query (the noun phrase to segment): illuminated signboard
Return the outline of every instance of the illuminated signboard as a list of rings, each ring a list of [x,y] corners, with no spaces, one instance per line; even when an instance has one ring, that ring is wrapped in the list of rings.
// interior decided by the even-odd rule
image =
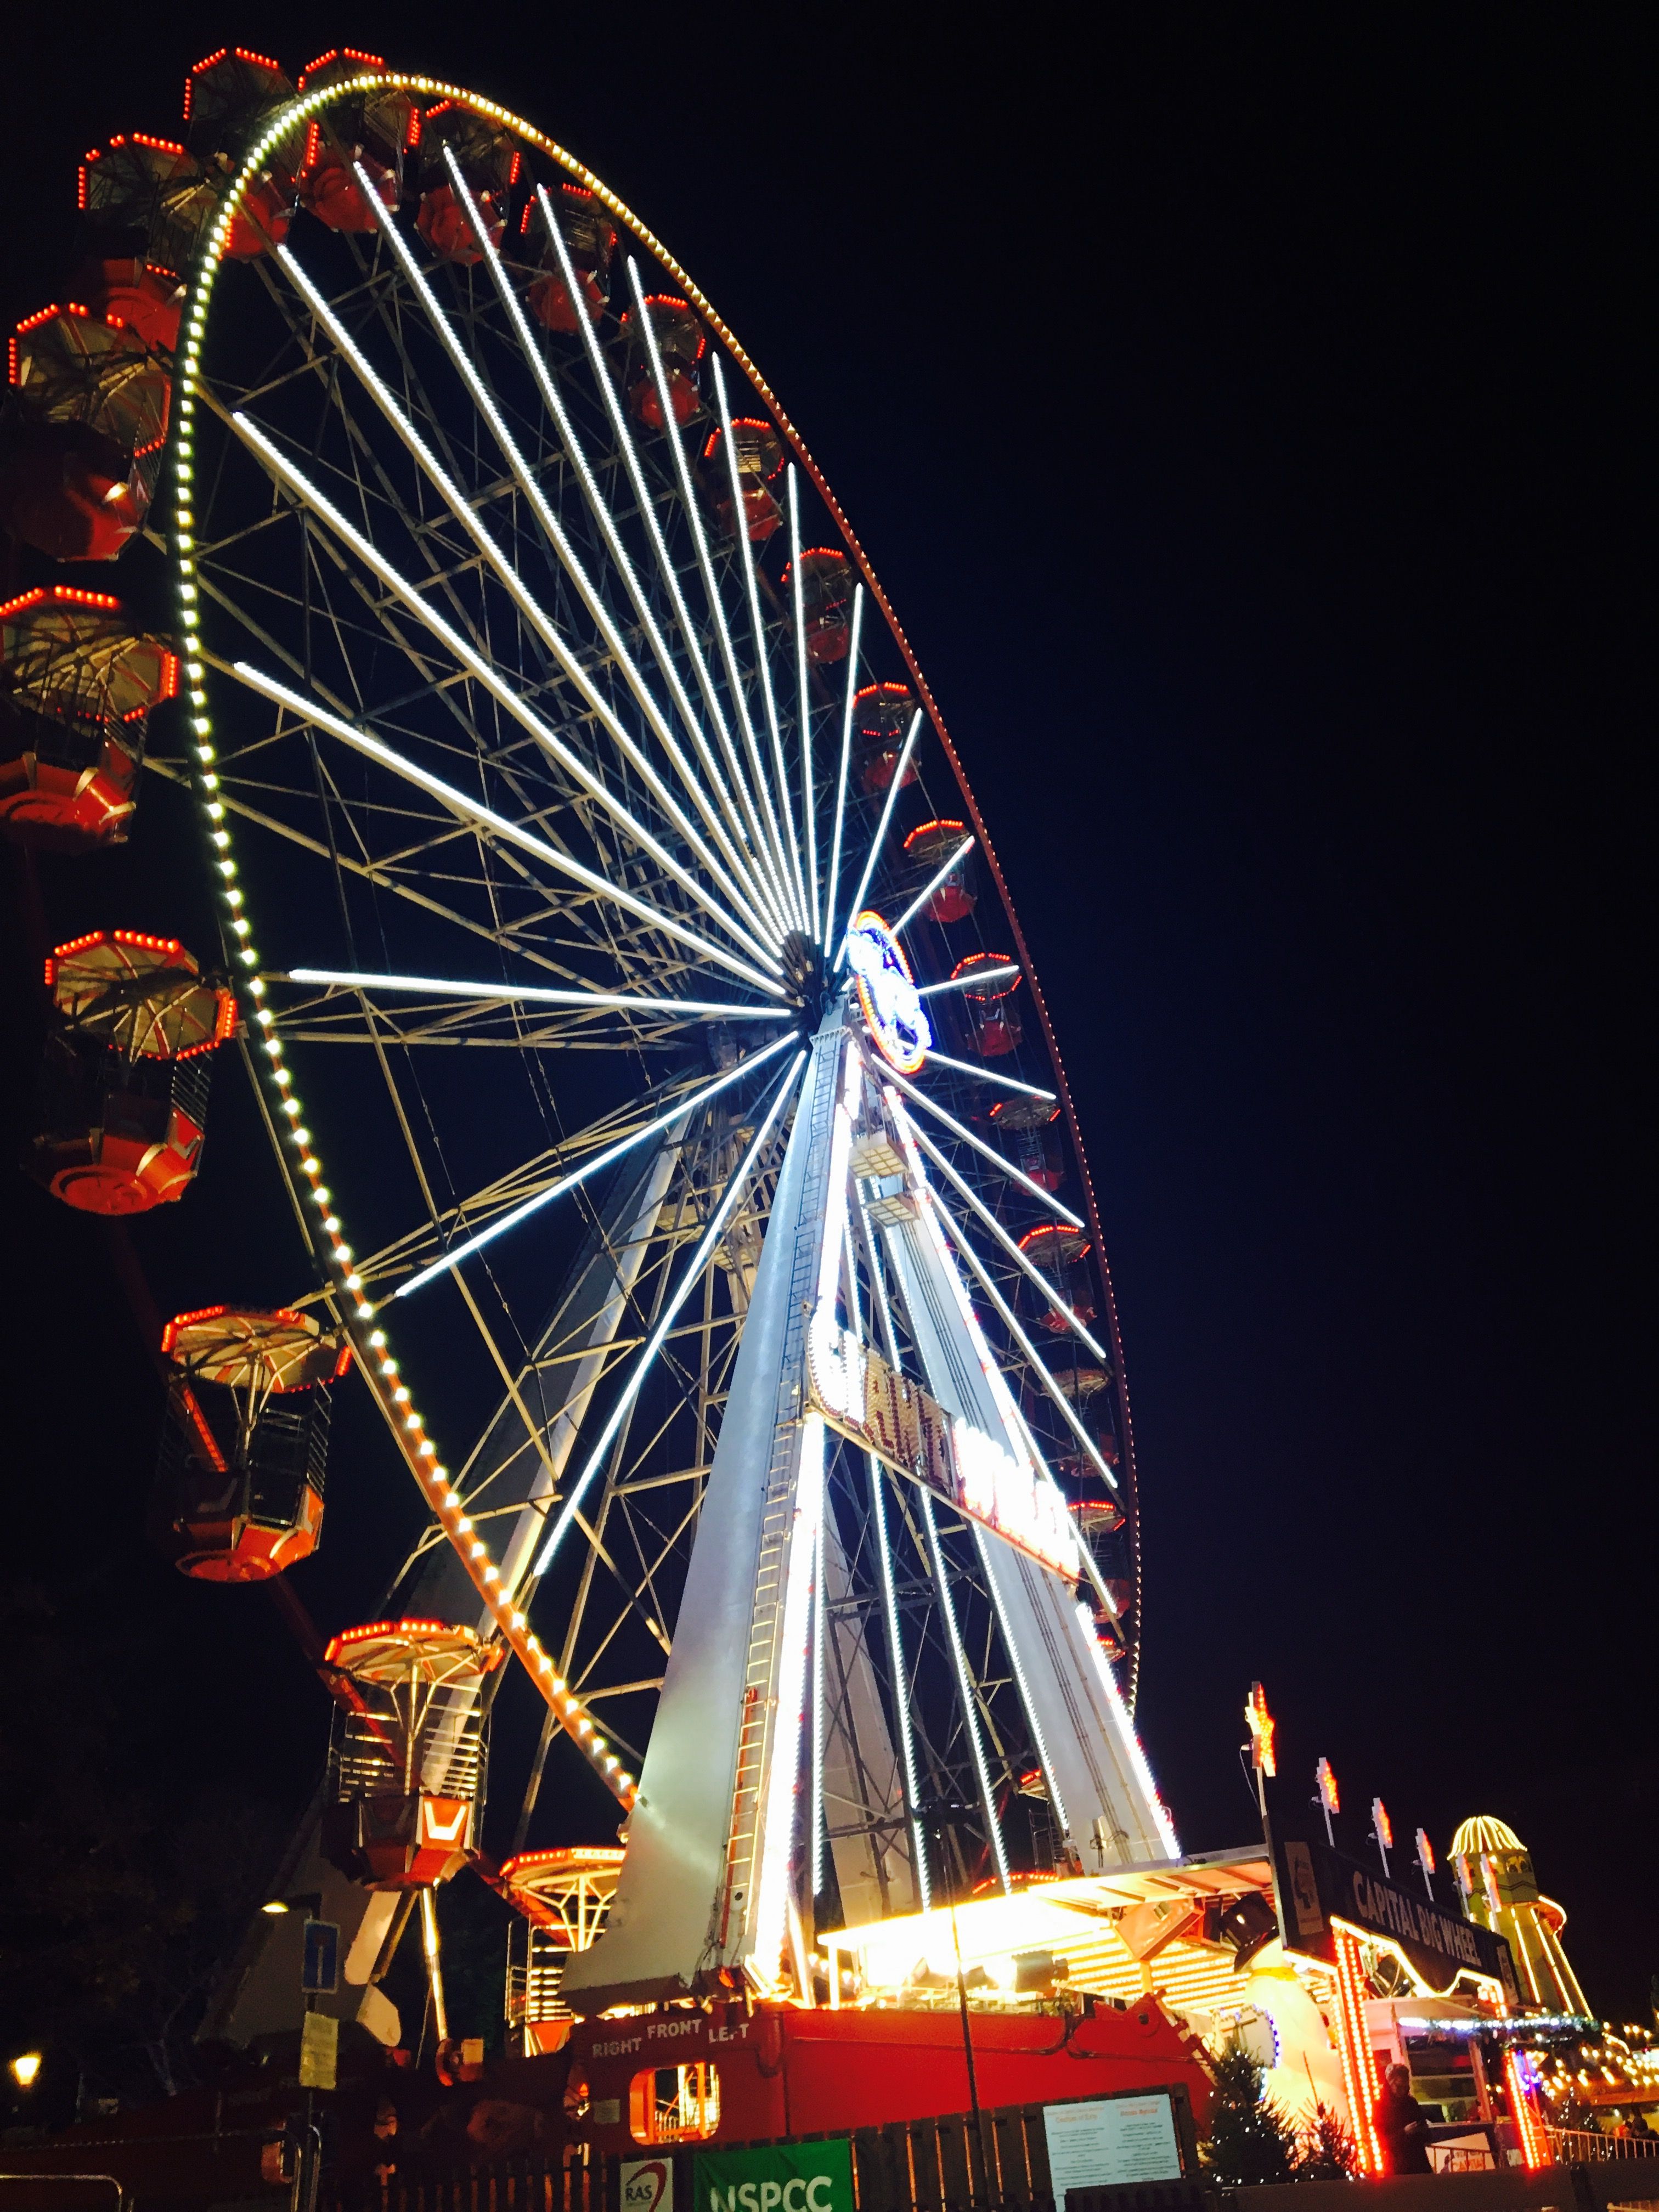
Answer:
[[[848,935],[848,956],[861,1008],[872,1039],[882,1056],[899,1073],[908,1075],[919,1071],[934,1040],[902,950],[881,915],[868,908],[856,915]]]
[[[1395,1945],[1424,1986],[1443,1994],[1466,1972],[1498,1986],[1510,2009],[1519,2008],[1512,1959],[1506,1939],[1395,1887],[1364,1863],[1346,1856],[1310,1830],[1299,1832],[1275,1814],[1271,1836],[1280,1928],[1285,1949],[1329,1962],[1334,1960],[1334,1930],[1344,1925]]]
[[[811,1401],[830,1425],[867,1449],[896,1472],[929,1486],[957,1510],[994,1532],[1053,1571],[1074,1582],[1081,1567],[1075,1528],[1063,1498],[1050,1478],[1015,1459],[1004,1445],[945,1409],[922,1387],[896,1371],[874,1351],[835,1322],[832,1310],[819,1305],[808,1332],[808,1374]]]

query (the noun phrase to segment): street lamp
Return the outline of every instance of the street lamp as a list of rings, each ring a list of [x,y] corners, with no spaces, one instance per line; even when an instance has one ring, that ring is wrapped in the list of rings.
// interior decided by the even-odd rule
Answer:
[[[17,2055],[9,2063],[9,2071],[19,2087],[26,2091],[32,2088],[39,2075],[43,2061],[43,2054],[36,2051]]]

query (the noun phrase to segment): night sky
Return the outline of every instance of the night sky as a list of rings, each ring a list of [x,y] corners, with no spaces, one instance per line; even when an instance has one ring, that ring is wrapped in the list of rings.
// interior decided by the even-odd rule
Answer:
[[[1237,1762],[1248,1684],[1265,1681],[1292,1779],[1331,1758],[1353,1849],[1376,1790],[1402,1834],[1493,1812],[1529,1844],[1593,2006],[1644,2019],[1659,1947],[1651,1876],[1656,1790],[1652,1407],[1649,780],[1638,769],[1652,472],[1638,398],[1638,303],[1652,280],[1651,177],[1638,155],[1637,11],[1477,9],[939,12],[577,9],[231,13],[192,4],[36,20],[8,74],[7,318],[52,299],[72,239],[74,161],[115,129],[172,130],[185,67],[227,38],[276,52],[291,70],[344,40],[516,105],[591,164],[665,239],[754,356],[835,486],[914,643],[981,803],[1051,1007],[1089,1151],[1121,1316],[1141,1483],[1147,1582],[1141,1729],[1187,1848],[1249,1841],[1255,1814]],[[171,1789],[246,1791],[281,1817],[305,1795],[325,1737],[325,1701],[260,1595],[187,1586],[141,1544],[159,1400],[98,1235],[14,1176],[3,1184],[11,1380],[4,1410],[16,1566],[84,1610],[84,1657],[61,1675],[70,1699],[93,1677]],[[268,1163],[228,1067],[201,1188],[133,1237],[164,1305],[205,1303],[283,1222]],[[415,1502],[370,1425],[352,1427],[332,1473],[328,1552],[295,1583],[325,1627],[342,1626],[402,1552]],[[182,927],[171,913],[100,910],[163,881],[165,854],[58,873],[53,920]],[[28,1026],[15,909],[7,908],[5,986],[14,1040]],[[29,1072],[15,1056],[6,1105],[21,1127]]]

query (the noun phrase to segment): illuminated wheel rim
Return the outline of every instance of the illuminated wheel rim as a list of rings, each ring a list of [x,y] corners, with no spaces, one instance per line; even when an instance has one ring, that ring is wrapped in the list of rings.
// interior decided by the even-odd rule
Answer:
[[[198,260],[180,346],[172,465],[191,758],[151,765],[196,788],[273,1142],[326,1289],[293,1297],[336,1314],[433,1517],[402,1586],[444,1542],[547,1705],[547,1730],[629,1803],[791,1113],[792,1046],[811,1030],[853,914],[866,905],[894,925],[940,1037],[914,1077],[954,1236],[1033,1436],[1081,1502],[1131,1705],[1139,1667],[1139,1576],[1133,1461],[1121,1348],[1087,1168],[1042,996],[977,807],[908,642],[805,445],[728,330],[661,244],[580,163],[502,108],[429,79],[368,70],[285,107],[247,158]],[[858,1601],[876,1607],[880,1550],[914,1582],[909,1658],[881,1668],[884,1697],[915,1705],[939,1826],[965,1878],[985,1859],[963,1778],[977,1724],[1014,1808],[1032,1762],[1013,1679],[960,1529],[930,1554],[896,1486],[883,1513],[845,1483],[837,1504]],[[365,171],[366,229],[300,218],[276,251],[232,262],[233,224],[270,163],[370,95],[427,117],[419,214],[410,139],[401,212],[381,218]],[[559,1334],[559,1285],[617,1238],[607,1193],[647,1166],[658,1175],[611,1320],[577,1343]],[[915,700],[905,758],[860,767],[860,696],[890,708],[901,685]],[[1070,1325],[1018,1239],[1056,1219],[1077,1232]],[[906,854],[913,819],[930,835],[965,824],[947,899]],[[989,1114],[1007,1101],[1052,1100],[1059,1119],[1012,1152]],[[572,261],[573,211],[615,222],[608,270]],[[1005,957],[1018,975],[970,994],[951,977]],[[480,170],[475,143],[494,132],[501,158]]]

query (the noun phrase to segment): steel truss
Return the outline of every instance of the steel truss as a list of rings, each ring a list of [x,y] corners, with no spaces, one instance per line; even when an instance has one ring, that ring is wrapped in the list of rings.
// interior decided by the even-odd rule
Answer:
[[[599,1777],[632,1813],[625,1899],[648,1877],[653,1794],[705,1852],[673,1974],[735,1961],[775,1978],[814,1919],[855,1918],[1159,1838],[1138,1779],[1084,1784],[1044,1733],[1054,1637],[1092,1668],[1066,1738],[1127,1733],[1139,1616],[1133,1466],[1119,1352],[1086,1176],[1038,994],[972,799],[886,604],[792,426],[684,273],[623,209],[611,308],[568,334],[537,324],[527,304],[538,271],[580,293],[557,202],[576,165],[516,123],[523,175],[498,245],[452,148],[444,169],[481,249],[468,263],[434,258],[400,212],[355,235],[299,221],[282,252],[197,277],[175,465],[192,744],[150,766],[198,798],[251,1030],[264,1042],[276,1148],[323,1269],[324,1287],[275,1285],[339,1317],[433,1515],[394,1583],[394,1601],[507,1636],[544,1701],[545,1727],[515,1802],[521,1841],[556,1760]],[[1121,1672],[1016,1553],[795,1407],[786,1448],[773,1416],[803,1375],[794,1279],[829,1234],[842,1311],[903,1372],[1095,1505],[1079,1589]],[[900,922],[939,1047],[884,1111],[914,1158],[915,1219],[888,1218],[866,1178],[836,1224],[823,1133],[858,1040],[842,951],[854,908],[870,901]],[[744,1455],[807,1549],[773,1531],[775,1615],[762,1635],[754,1577],[726,1590],[732,1523],[722,1472]],[[726,1722],[731,1758],[672,1716],[708,1640],[691,1623],[717,1587],[747,1676]],[[847,545],[846,652],[811,657],[802,550]],[[769,419],[785,450],[774,537],[750,538],[738,425]],[[649,301],[667,291],[692,302],[708,346],[686,426]],[[883,776],[860,732],[860,696],[907,680],[918,692],[901,754]],[[1060,1120],[1018,1157],[990,1113],[1006,1101],[1053,1102]],[[986,1397],[944,1276],[970,1285],[1001,1398]],[[1045,1273],[1020,1241],[1054,1223],[1077,1228],[1074,1259]],[[1022,994],[994,1036],[961,961],[977,954],[981,987]],[[912,818],[960,831],[924,866],[905,851]],[[942,922],[937,896],[975,868],[978,907]],[[805,1780],[808,1816],[779,1837],[785,1770]],[[650,1979],[605,1939],[607,1987]],[[810,1722],[792,1735],[796,1668]]]

